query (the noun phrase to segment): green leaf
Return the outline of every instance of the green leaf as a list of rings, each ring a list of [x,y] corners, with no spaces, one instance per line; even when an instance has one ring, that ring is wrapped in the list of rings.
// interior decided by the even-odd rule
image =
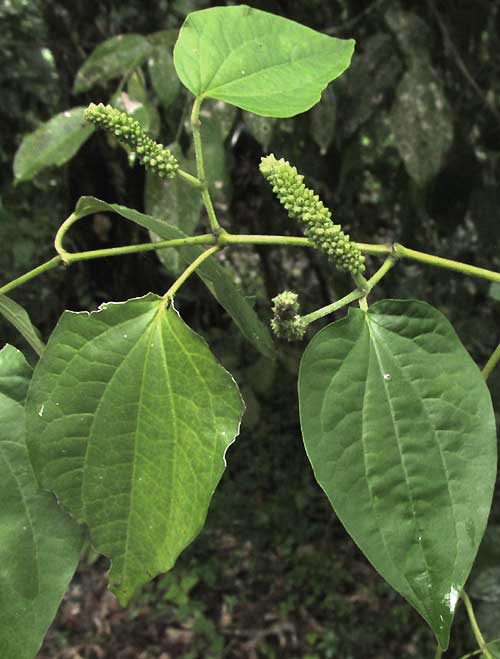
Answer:
[[[185,235],[191,235],[199,223],[202,206],[201,195],[193,193],[189,185],[180,177],[170,180],[162,179],[150,172],[146,172],[144,204],[146,212],[168,225],[178,227]],[[168,272],[175,275],[179,274],[183,267],[178,250],[171,248],[156,251],[156,253]],[[168,147],[178,161],[183,170],[195,174],[196,168],[192,160],[185,158],[179,145],[175,144]],[[150,231],[150,237],[154,242],[163,239],[156,233]]]
[[[44,348],[44,344],[41,339],[37,329],[33,325],[26,310],[20,305],[5,295],[0,295],[0,314],[10,323],[16,328],[38,355],[41,355]]]
[[[500,283],[496,282],[492,282],[489,287],[488,294],[488,296],[492,299],[496,301],[500,301]]]
[[[267,152],[271,140],[273,135],[276,119],[269,117],[264,117],[248,112],[244,112],[243,116],[245,124],[249,132],[256,141],[261,145],[264,152]]]
[[[30,180],[41,170],[50,166],[60,166],[67,162],[79,149],[95,130],[93,126],[84,122],[84,107],[77,107],[56,115],[47,122],[38,127],[34,132],[25,136],[15,156],[14,163],[14,175],[17,182]]]
[[[386,300],[371,306],[368,313],[351,308],[348,317],[323,329],[313,339],[304,354],[299,373],[300,415],[305,446],[317,479],[348,532],[382,576],[418,610],[432,628],[442,647],[446,649],[457,599],[471,570],[489,515],[496,474],[496,447],[495,422],[490,395],[480,372],[460,342],[451,325],[441,313],[423,302]]]
[[[442,83],[432,68],[423,61],[415,63],[402,79],[397,89],[396,98],[390,113],[390,121],[396,144],[409,175],[419,186],[423,186],[438,174],[443,164],[446,155],[453,141],[453,127],[451,110],[445,95]]]
[[[254,346],[259,352],[268,357],[274,357],[274,349],[269,330],[262,324],[253,308],[234,282],[229,271],[222,266],[214,259],[208,259],[197,269],[196,273],[214,296],[232,318],[242,333]],[[176,239],[187,237],[184,233],[176,227],[172,226],[161,220],[117,204],[109,204],[93,197],[87,196],[80,198],[75,209],[75,214],[80,218],[93,213],[106,211],[116,213],[129,220],[160,236],[164,240]],[[204,249],[198,245],[186,245],[178,248],[181,259],[186,265],[192,263]]]
[[[1,656],[7,659],[32,659],[37,653],[47,629],[55,615],[63,595],[78,563],[82,542],[81,531],[59,506],[51,494],[39,490],[30,464],[25,442],[24,405],[32,370],[20,352],[10,346],[5,346],[0,352],[0,501],[0,639]]]
[[[85,92],[98,83],[102,83],[115,78],[122,77],[145,61],[153,51],[154,47],[145,37],[137,34],[128,34],[113,37],[98,45],[78,71],[74,85],[74,93],[80,93]]]
[[[148,68],[153,88],[159,100],[164,108],[168,108],[177,97],[180,90],[180,83],[175,70],[172,56],[165,47],[157,47],[154,51],[148,61]]]
[[[311,113],[311,126],[310,130],[312,138],[319,148],[322,156],[326,155],[329,148],[333,141],[335,135],[336,113],[336,101],[335,96],[331,88],[327,88],[323,94],[320,102],[314,108]]]
[[[242,5],[229,7],[215,7],[190,14],[182,26],[174,52],[174,62],[178,75],[182,82],[195,96],[222,100],[254,113],[266,116],[289,117],[308,110],[319,101],[322,90],[349,67],[354,48],[354,40],[343,40],[327,36],[290,20]]]
[[[104,305],[92,314],[64,312],[34,373],[26,408],[30,454],[40,482],[54,492],[75,517],[88,525],[92,541],[97,550],[112,558],[110,586],[125,605],[138,587],[173,566],[178,555],[196,536],[203,526],[211,497],[225,467],[225,452],[238,433],[244,405],[234,380],[218,363],[201,337],[187,327],[172,307],[166,308],[163,299],[151,294],[142,298]]]

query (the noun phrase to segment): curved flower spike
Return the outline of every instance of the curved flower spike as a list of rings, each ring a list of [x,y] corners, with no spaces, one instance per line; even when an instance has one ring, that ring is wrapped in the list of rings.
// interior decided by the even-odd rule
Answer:
[[[298,174],[297,169],[283,159],[278,160],[272,154],[262,158],[260,166],[261,173],[272,186],[273,191],[292,219],[298,219],[304,226],[304,233],[316,247],[326,253],[338,269],[349,272],[353,275],[358,275],[363,273],[365,269],[365,259],[358,247],[342,230],[341,226],[333,223],[330,211],[313,191],[305,186],[303,182],[304,177]]]
[[[109,105],[102,104],[97,105],[92,103],[87,108],[84,115],[86,120],[92,123],[99,128],[105,129],[113,133],[118,140],[134,149],[141,163],[148,169],[163,178],[174,178],[179,167],[178,162],[171,152],[161,144],[156,142],[143,131],[138,121],[134,119],[129,115]]]

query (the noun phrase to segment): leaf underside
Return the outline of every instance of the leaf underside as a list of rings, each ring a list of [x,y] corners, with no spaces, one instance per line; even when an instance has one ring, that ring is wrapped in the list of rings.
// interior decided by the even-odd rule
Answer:
[[[0,413],[2,421],[0,428],[0,644],[2,659],[33,659],[53,618],[78,562],[82,543],[82,534],[79,528],[59,506],[51,494],[39,490],[29,459],[25,442],[24,405],[32,370],[19,351],[7,345],[0,352]]]
[[[97,550],[111,558],[110,587],[125,605],[136,589],[158,574],[170,570],[179,554],[202,529],[211,497],[225,467],[225,452],[238,433],[243,406],[235,380],[216,362],[204,340],[186,326],[172,307],[166,309],[162,299],[150,294],[142,298],[105,305],[94,314],[65,312],[49,341],[42,357],[35,370],[27,404],[28,436],[31,458],[41,484],[55,493],[75,518],[89,527],[92,542]]]
[[[366,313],[351,308],[348,317],[325,328],[314,337],[303,356],[299,377],[300,416],[305,446],[317,479],[348,532],[382,576],[415,607],[430,625],[443,648],[447,647],[456,603],[473,563],[484,532],[491,505],[496,473],[496,447],[495,424],[490,395],[480,372],[441,313],[421,301],[379,301]]]
[[[196,96],[222,100],[248,111],[265,116],[289,117],[307,110],[319,101],[323,89],[349,66],[354,48],[354,41],[339,39],[322,34],[288,19],[242,5],[229,7],[217,7],[191,13],[183,24],[174,51],[174,63],[179,77],[184,85]]]

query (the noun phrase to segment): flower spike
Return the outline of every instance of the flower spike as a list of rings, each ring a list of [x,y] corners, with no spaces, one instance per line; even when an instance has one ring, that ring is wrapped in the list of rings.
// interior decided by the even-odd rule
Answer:
[[[161,144],[156,142],[143,131],[138,121],[134,119],[129,115],[109,105],[100,104],[96,105],[92,103],[87,108],[84,115],[86,120],[98,127],[110,131],[120,141],[129,146],[134,150],[142,164],[148,169],[163,178],[174,178],[180,165],[172,153]]]
[[[313,191],[305,186],[303,182],[304,177],[284,159],[277,160],[273,154],[262,158],[260,166],[261,173],[272,186],[273,191],[292,219],[298,219],[302,224],[304,233],[316,247],[326,253],[339,269],[349,272],[354,276],[362,274],[365,269],[365,259],[358,247],[342,230],[340,225],[333,223],[331,212]]]

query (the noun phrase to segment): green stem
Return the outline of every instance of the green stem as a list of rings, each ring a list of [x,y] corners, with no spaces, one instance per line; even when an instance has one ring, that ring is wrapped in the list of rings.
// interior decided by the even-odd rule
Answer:
[[[128,254],[151,251],[172,247],[181,247],[179,246],[198,244],[207,245],[214,244],[216,239],[212,234],[202,234],[204,235],[154,242],[103,249],[73,253],[65,252],[64,261],[68,264],[79,261],[107,257],[119,256]]]
[[[495,272],[482,268],[456,261],[432,255],[407,248],[397,242],[393,247],[394,254],[401,258],[409,258],[431,266],[439,267],[460,272],[464,274],[476,277],[480,277],[491,281],[500,282],[500,273]]]
[[[204,164],[200,127],[201,123],[199,118],[202,99],[201,97],[196,97],[193,106],[191,116],[191,123],[197,170],[197,175],[202,185],[202,197],[208,216],[212,232],[216,235],[220,232],[220,226],[217,218],[208,187]]]
[[[465,605],[471,626],[473,632],[477,643],[479,648],[483,654],[487,659],[494,659],[487,647],[487,645],[477,622],[471,601],[464,589],[461,594],[461,597]]]
[[[163,296],[163,299],[167,301],[173,298],[173,297],[179,289],[189,277],[203,262],[220,249],[221,249],[219,245],[214,245],[199,255],[184,271],[176,280]]]
[[[390,256],[384,262],[381,266],[368,281],[364,279],[363,289],[358,288],[342,298],[330,304],[302,317],[302,319],[307,325],[333,312],[342,308],[355,301],[366,298],[367,292],[371,291],[373,287],[377,284],[394,265],[397,261],[394,257]]]
[[[436,648],[435,659],[441,659],[443,655],[444,652],[439,643],[438,643]]]
[[[498,364],[500,361],[500,344],[499,344],[488,360],[485,366],[482,371],[483,376],[486,381],[489,376]]]
[[[356,289],[339,300],[308,314],[302,317],[302,319],[305,323],[307,325],[331,313],[344,307],[351,303],[364,297],[365,295],[364,291]]]
[[[42,274],[58,266],[62,260],[60,256],[56,256],[31,270],[1,287],[0,288],[0,295],[6,294],[17,287]]]
[[[177,169],[177,175],[184,179],[188,183],[192,186],[198,189],[203,188],[203,184],[201,180],[185,171],[181,169]]]

